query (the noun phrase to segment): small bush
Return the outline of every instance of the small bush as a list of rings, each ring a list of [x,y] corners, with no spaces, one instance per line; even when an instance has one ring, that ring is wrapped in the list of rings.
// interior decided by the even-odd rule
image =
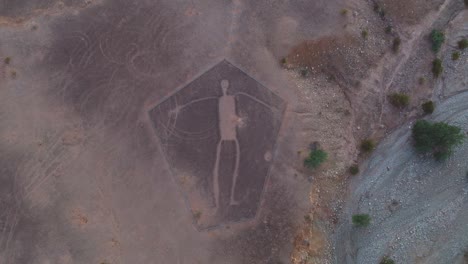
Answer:
[[[309,75],[309,71],[308,68],[305,67],[305,68],[300,69],[300,72],[301,76],[305,78],[306,77]]]
[[[387,34],[391,34],[393,30],[392,25],[391,27],[390,25],[385,28],[385,33]]]
[[[309,155],[304,161],[304,166],[308,168],[312,168],[312,169],[316,168],[326,161],[328,157],[328,154],[324,151],[320,149],[316,149],[316,150],[311,151]]]
[[[201,218],[202,214],[202,212],[197,210],[196,209],[193,213],[193,216],[196,221],[197,221]]]
[[[281,59],[280,62],[281,65],[284,66],[287,64],[287,60],[285,57]]]
[[[10,57],[6,57],[4,60],[5,65],[6,64],[10,64],[11,60],[11,58]]]
[[[374,10],[379,16],[383,18],[385,15],[385,10],[376,3],[374,5]]]
[[[360,147],[363,152],[370,152],[374,150],[375,148],[375,144],[373,140],[371,139],[366,139],[362,141]]]
[[[443,71],[442,61],[439,59],[437,58],[433,60],[432,71],[433,74],[436,78],[440,76],[440,75]]]
[[[389,95],[389,99],[390,103],[396,107],[401,108],[405,107],[409,105],[410,98],[407,94],[401,93],[393,93]]]
[[[17,72],[13,70],[14,71],[11,71],[10,75],[11,73],[11,78],[14,79],[16,79],[17,75]]]
[[[426,79],[424,78],[426,77],[421,77],[418,79],[418,83],[421,85],[423,85],[424,84]]]
[[[457,52],[453,52],[452,55],[452,60],[458,60],[460,57],[460,52],[456,51]]]
[[[359,173],[359,166],[357,165],[353,165],[349,168],[349,172],[353,175],[355,175]]]
[[[395,261],[390,258],[386,256],[384,256],[382,260],[381,259],[380,264],[395,264]]]
[[[396,37],[393,41],[392,49],[394,52],[398,52],[400,48],[401,43],[401,39],[398,37]]]
[[[345,16],[346,14],[347,16],[348,10],[347,9],[343,9],[340,11],[341,15]]]
[[[434,112],[435,106],[433,101],[428,101],[422,104],[422,108],[424,112],[424,113],[428,114],[432,114]]]
[[[412,128],[412,136],[416,150],[422,153],[431,153],[438,161],[447,158],[451,154],[453,147],[462,143],[465,137],[463,133],[459,127],[449,125],[443,122],[431,123],[425,120],[418,120]]]
[[[368,31],[367,30],[363,30],[361,33],[361,36],[365,39],[369,38],[368,37]]]
[[[369,225],[370,223],[371,218],[370,217],[368,214],[357,214],[352,216],[352,221],[354,225],[361,227],[365,227]]]
[[[445,40],[445,36],[443,32],[439,30],[433,30],[430,35],[430,39],[432,44],[432,49],[434,52],[438,52],[440,49],[442,45]]]
[[[466,49],[468,46],[468,40],[465,38],[461,39],[463,40],[458,41],[458,48],[462,50]]]

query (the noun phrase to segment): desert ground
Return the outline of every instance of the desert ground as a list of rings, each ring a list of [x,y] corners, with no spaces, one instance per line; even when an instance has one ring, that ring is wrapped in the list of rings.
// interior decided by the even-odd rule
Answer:
[[[170,264],[344,264],[374,264],[387,255],[397,263],[468,264],[468,140],[456,148],[451,158],[441,163],[415,152],[411,139],[411,127],[418,118],[455,124],[468,133],[468,49],[459,50],[457,42],[468,37],[468,4],[462,0],[228,0],[224,1],[206,0],[0,0],[0,263]],[[311,146],[327,151],[328,160],[315,170],[303,167]],[[444,32],[445,39],[439,52],[432,52],[429,36],[433,28]],[[411,97],[408,107],[397,108],[389,102],[389,93],[402,92]],[[365,212],[373,218],[368,228],[357,228],[351,224],[351,215]],[[378,144],[373,153],[362,153],[359,142],[370,137]],[[432,115],[424,115],[420,103],[432,99],[437,107]],[[431,72],[433,58],[441,58],[443,71],[437,79]],[[360,172],[352,177],[348,167],[359,163]],[[458,60],[451,59],[454,51],[460,51]]]

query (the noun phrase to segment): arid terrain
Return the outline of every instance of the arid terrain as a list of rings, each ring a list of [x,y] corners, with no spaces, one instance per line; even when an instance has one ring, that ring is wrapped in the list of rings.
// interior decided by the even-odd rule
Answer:
[[[414,152],[410,129],[418,118],[458,125],[468,136],[468,49],[460,49],[457,42],[468,37],[468,4],[462,0],[228,0],[224,1],[206,0],[0,0],[0,264],[58,263],[135,264],[264,264],[378,264],[385,255],[399,263],[468,264],[468,140],[456,148],[450,159],[440,162]],[[311,149],[319,147],[328,153],[328,160],[316,169],[304,168],[304,160]],[[368,228],[353,227],[351,216],[358,213],[368,213],[372,219]],[[396,107],[389,102],[390,93],[406,93],[411,99],[406,107]],[[439,51],[433,52],[429,36],[434,28],[446,35]],[[363,153],[359,147],[363,139],[371,139],[378,145],[372,153]],[[420,105],[427,100],[435,101],[435,112],[425,116]],[[438,79],[432,73],[433,59],[440,57],[443,69]],[[360,172],[352,176],[348,168],[358,164]]]

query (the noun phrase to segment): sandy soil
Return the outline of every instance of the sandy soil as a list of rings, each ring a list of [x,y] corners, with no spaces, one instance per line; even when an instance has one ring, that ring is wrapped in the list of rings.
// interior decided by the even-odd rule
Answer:
[[[374,263],[383,254],[390,254],[402,262],[441,263],[461,260],[460,250],[467,244],[462,236],[466,230],[464,209],[465,203],[460,173],[466,166],[462,159],[466,144],[458,150],[460,154],[446,165],[429,170],[428,160],[414,156],[406,141],[409,122],[421,115],[420,102],[432,97],[440,106],[432,118],[466,125],[466,51],[456,62],[449,60],[457,40],[467,35],[466,16],[462,1],[375,1],[386,10],[385,17],[377,12],[373,1],[355,0],[283,1],[277,0],[233,1],[196,0],[184,2],[168,0],[32,1],[5,1],[0,1],[0,132],[0,263],[249,263]],[[187,207],[147,116],[148,109],[223,59],[228,59],[282,98],[287,105],[258,215],[253,222],[225,226],[221,229],[199,232],[193,224],[193,214]],[[434,26],[446,30],[448,40],[438,55],[444,59],[444,73],[441,79],[432,79],[429,66],[434,56],[426,37]],[[314,172],[303,168],[303,161],[311,142],[318,142],[329,154],[329,160]],[[377,222],[366,232],[350,229],[349,217],[357,208],[371,212]],[[428,181],[426,185],[407,185],[421,188],[417,194],[396,187],[413,180],[392,165],[389,174],[382,160],[397,159],[417,181]],[[356,147],[363,138],[378,140],[387,137],[368,163]],[[408,109],[396,109],[387,102],[387,95],[394,91],[405,91],[413,97]],[[404,235],[405,242],[392,243],[394,236],[381,237],[379,229],[410,231],[417,221],[422,223],[417,236]],[[348,197],[348,167],[360,162],[362,173],[353,181]],[[385,208],[390,198],[401,197],[401,211],[395,210],[393,219]],[[434,203],[428,212],[420,209],[422,220],[413,211],[421,205],[417,201]],[[397,35],[403,41],[399,52],[393,53],[390,46]],[[452,222],[451,238],[440,233],[447,221]],[[454,176],[438,185],[438,174],[446,172]],[[375,204],[362,194],[381,195]],[[432,210],[445,207],[447,220]],[[430,234],[432,218],[441,228]],[[413,242],[422,245],[414,251],[405,246]],[[434,197],[426,192],[435,186],[440,189]],[[455,188],[453,193],[443,192],[444,186]],[[407,157],[412,162],[402,162],[400,157]],[[392,26],[392,32],[384,33],[387,26]],[[427,80],[420,85],[420,76]],[[306,67],[306,77],[300,75]]]

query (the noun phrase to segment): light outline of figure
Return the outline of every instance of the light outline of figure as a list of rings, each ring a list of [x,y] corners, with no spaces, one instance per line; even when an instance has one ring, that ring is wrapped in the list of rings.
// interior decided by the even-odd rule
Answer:
[[[169,119],[167,124],[160,123],[166,132],[168,132],[170,136],[174,136],[183,140],[199,140],[207,137],[192,138],[181,135],[186,133],[191,134],[190,132],[178,130],[176,127],[177,119],[179,112],[193,103],[208,100],[218,100],[218,105],[219,121],[218,128],[220,132],[220,139],[217,145],[217,149],[215,165],[213,171],[213,189],[215,201],[215,208],[218,209],[219,205],[219,167],[221,147],[223,141],[234,141],[236,146],[236,163],[231,186],[230,205],[237,205],[240,203],[234,199],[240,161],[240,146],[237,137],[237,124],[241,118],[235,113],[235,96],[245,96],[274,112],[273,107],[251,95],[244,92],[238,92],[231,95],[227,95],[227,91],[229,87],[229,81],[224,79],[221,81],[222,97],[217,97],[213,96],[209,97],[200,98],[182,105],[178,104],[176,99],[175,103],[176,105],[174,109],[170,111],[172,118]],[[234,105],[232,109],[231,117],[227,116],[228,121],[224,119],[221,109],[220,102],[225,99],[226,96]],[[223,133],[221,126],[221,116],[228,125],[230,121],[234,123],[233,131],[229,131],[235,135],[232,139],[223,139]],[[158,106],[159,113],[161,110]]]
[[[218,117],[220,138],[217,145],[216,160],[213,170],[213,187],[215,202],[215,208],[219,209],[219,168],[222,144],[223,142],[234,141],[236,150],[236,157],[233,175],[231,182],[230,205],[237,205],[240,203],[235,200],[235,189],[237,181],[240,161],[240,147],[238,142],[236,129],[239,118],[236,113],[235,104],[235,95],[228,95],[227,91],[230,83],[226,80],[222,80],[221,83],[222,95],[218,100]]]

